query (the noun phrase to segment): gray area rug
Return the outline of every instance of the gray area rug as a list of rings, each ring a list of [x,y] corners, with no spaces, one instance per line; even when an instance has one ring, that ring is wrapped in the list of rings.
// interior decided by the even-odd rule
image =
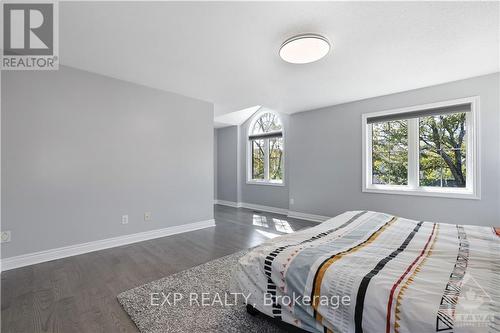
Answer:
[[[118,295],[118,300],[142,333],[179,332],[290,332],[291,328],[285,327],[261,314],[255,317],[248,314],[242,296],[236,303],[233,297],[228,298],[228,303],[238,305],[221,306],[214,294],[223,295],[229,294],[229,286],[232,271],[240,257],[248,252],[242,251],[207,263],[124,292]],[[209,301],[204,304],[215,304],[211,306],[202,306],[202,293],[209,293]],[[182,300],[174,302],[174,293],[179,293],[183,296]],[[189,300],[190,293],[197,293],[199,307],[194,300],[194,296]]]

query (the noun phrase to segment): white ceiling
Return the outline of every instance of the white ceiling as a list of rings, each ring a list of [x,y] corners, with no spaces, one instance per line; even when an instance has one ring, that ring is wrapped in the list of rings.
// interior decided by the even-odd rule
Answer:
[[[216,116],[262,104],[280,112],[290,113],[417,88],[499,71],[499,2],[493,2],[280,2],[205,2],[201,3],[133,2],[60,2],[60,58],[62,64],[161,89],[213,102]],[[333,42],[333,51],[324,59],[308,65],[295,65],[283,62],[277,55],[279,47],[288,36],[306,32],[323,33]]]
[[[240,125],[248,119],[261,108],[260,104],[252,107],[246,108],[242,110],[231,112],[219,115],[214,117],[214,127],[217,128],[229,126],[234,125]]]

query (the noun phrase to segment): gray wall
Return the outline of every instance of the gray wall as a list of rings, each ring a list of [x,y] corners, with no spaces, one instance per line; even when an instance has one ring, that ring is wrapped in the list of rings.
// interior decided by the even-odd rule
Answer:
[[[2,258],[48,249],[171,226],[213,219],[213,105],[205,102],[62,66],[59,71],[2,72],[2,230],[12,230],[12,242],[2,244]],[[143,222],[143,214],[147,211],[152,212],[153,221]],[[129,214],[129,224],[122,226],[120,217]]]
[[[214,134],[214,139],[213,137],[214,147],[213,151],[214,155],[213,157],[214,165],[213,175],[214,179],[214,188],[213,197],[215,201],[217,198],[218,179],[217,175],[218,171],[217,162],[217,149],[218,145],[217,138],[217,131],[215,128],[213,132]]]
[[[280,114],[284,129],[285,149],[285,186],[279,186],[247,184],[246,174],[247,154],[248,128],[253,118],[252,117],[239,126],[233,126],[217,129],[217,199],[227,201],[248,203],[288,209],[289,193],[288,159],[287,146],[287,137],[289,126],[289,115]]]
[[[290,185],[290,196],[295,202],[289,210],[329,216],[334,216],[347,210],[366,209],[393,213],[405,217],[455,223],[483,225],[498,225],[500,218],[500,136],[499,73],[401,93],[374,98],[292,115],[290,121],[290,129],[287,142],[288,146]],[[361,188],[362,165],[361,160],[361,115],[365,113],[459,98],[480,95],[480,132],[482,184],[482,200],[472,200],[362,193]]]
[[[238,154],[237,150],[238,146],[238,126],[231,126],[228,127],[217,129],[217,199],[227,201],[238,202]]]
[[[289,185],[290,181],[289,172],[289,147],[288,143],[289,121],[290,116],[283,114],[279,114],[280,117],[283,124],[284,142],[285,155],[284,166],[285,173],[284,186],[278,186],[251,184],[247,184],[247,172],[246,168],[247,162],[247,147],[249,126],[253,118],[252,117],[240,126],[240,141],[239,145],[240,149],[240,154],[239,158],[240,162],[240,167],[241,201],[245,203],[257,204],[262,205],[286,209],[288,209],[289,195]]]

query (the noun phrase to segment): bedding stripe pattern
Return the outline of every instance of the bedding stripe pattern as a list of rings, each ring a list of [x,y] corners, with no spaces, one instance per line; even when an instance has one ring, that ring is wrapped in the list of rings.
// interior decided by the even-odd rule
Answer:
[[[400,310],[401,302],[404,292],[414,280],[416,275],[421,269],[424,264],[427,257],[431,255],[437,236],[439,225],[434,224],[433,229],[424,247],[419,255],[411,264],[395,283],[393,285],[390,292],[387,309],[386,324],[386,333],[391,333],[391,322],[392,304],[395,290],[404,279],[409,272],[415,267],[411,275],[407,279],[397,294],[394,312],[394,333],[399,333]],[[428,251],[427,249],[431,240],[434,235],[436,235]],[[422,260],[417,265],[417,263],[421,258]]]
[[[459,243],[459,248],[458,253],[454,267],[447,284],[446,284],[437,315],[436,324],[436,331],[441,332],[449,332],[453,330],[456,306],[459,300],[459,297],[468,262],[469,254],[469,243],[463,226],[457,226]]]
[[[271,278],[272,264],[273,261],[276,256],[288,247],[296,245],[302,245],[309,242],[312,242],[328,235],[340,229],[345,227],[360,216],[366,213],[366,211],[362,211],[351,218],[341,225],[332,229],[322,232],[303,241],[297,244],[284,246],[278,248],[269,254],[266,258],[264,269],[268,278],[267,292],[273,296],[272,298],[273,314],[274,318],[281,319],[281,307],[276,301],[276,286]]]
[[[372,278],[377,274],[385,267],[387,263],[393,259],[400,253],[405,250],[408,245],[415,235],[419,230],[423,222],[419,222],[413,230],[407,237],[398,249],[394,251],[388,256],[383,259],[366,275],[364,277],[360,284],[358,291],[356,300],[355,315],[355,322],[356,332],[363,333],[362,324],[363,308],[367,290],[369,284]]]
[[[233,276],[233,292],[242,292],[249,296],[248,302],[265,314],[294,325],[310,332],[373,332],[400,333],[423,332],[451,332],[460,333],[477,332],[500,333],[500,303],[498,287],[500,280],[500,238],[494,228],[466,226],[410,220],[382,213],[363,211],[351,211],[338,216],[310,229],[272,239],[241,258]]]
[[[394,217],[393,218],[377,230],[370,235],[366,240],[360,243],[355,246],[348,249],[332,256],[327,260],[322,263],[316,273],[314,281],[312,298],[313,300],[313,307],[315,310],[315,316],[319,322],[323,319],[317,311],[319,301],[319,297],[321,294],[320,287],[325,274],[325,273],[332,264],[346,256],[359,250],[375,241],[382,232],[392,223],[396,220]]]

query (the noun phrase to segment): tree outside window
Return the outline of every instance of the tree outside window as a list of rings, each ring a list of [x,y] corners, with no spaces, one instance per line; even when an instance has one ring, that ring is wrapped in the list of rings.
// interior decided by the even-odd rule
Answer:
[[[262,183],[283,183],[284,148],[283,139],[282,125],[278,115],[271,112],[265,112],[256,119],[251,127],[249,137],[250,157],[249,155],[251,172],[249,174],[249,180]]]

